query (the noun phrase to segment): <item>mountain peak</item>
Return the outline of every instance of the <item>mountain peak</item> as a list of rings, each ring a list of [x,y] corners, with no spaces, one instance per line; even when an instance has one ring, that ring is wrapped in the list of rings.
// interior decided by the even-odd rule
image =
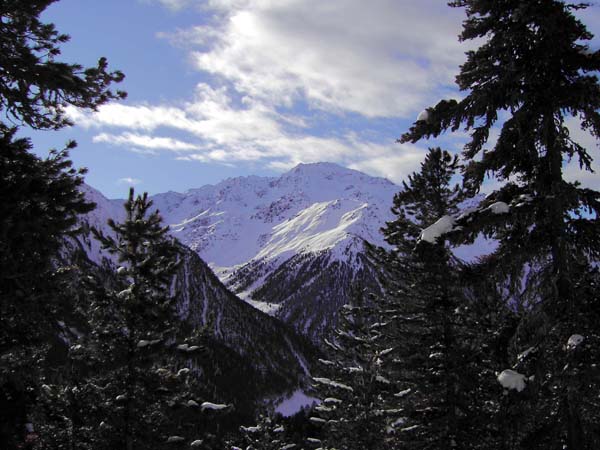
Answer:
[[[320,162],[306,163],[300,163],[295,166],[291,171],[323,169],[347,170],[346,168],[336,163],[324,161]]]
[[[335,174],[363,174],[359,172],[331,162],[317,162],[315,163],[301,163],[282,175],[282,177],[298,175],[303,176],[316,176],[320,175],[325,176]]]
[[[333,182],[333,184],[347,183],[361,185],[379,185],[385,189],[396,185],[385,178],[370,175],[358,170],[342,166],[338,164],[330,162],[317,162],[315,163],[301,163],[279,177],[279,182],[293,181],[294,183],[319,182],[321,180],[329,185]]]
[[[173,235],[207,261],[229,288],[245,299],[251,299],[253,306],[279,315],[303,333],[317,339],[321,331],[334,324],[335,311],[346,301],[348,280],[371,276],[363,255],[363,242],[368,241],[378,246],[386,246],[379,229],[392,218],[390,207],[398,187],[386,180],[328,162],[299,165],[278,177],[236,177],[181,194],[169,193],[156,195],[152,198]],[[294,283],[290,277],[299,270],[303,278]],[[328,295],[320,291],[327,286],[334,286]],[[281,298],[271,299],[276,291]],[[299,295],[306,290],[308,297]]]

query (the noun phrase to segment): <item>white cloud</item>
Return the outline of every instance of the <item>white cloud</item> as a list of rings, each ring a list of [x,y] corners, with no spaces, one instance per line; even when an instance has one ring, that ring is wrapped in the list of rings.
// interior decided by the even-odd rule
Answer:
[[[453,79],[465,57],[466,46],[457,40],[464,14],[463,8],[451,8],[438,0],[405,1],[383,0],[368,3],[361,0],[140,0],[160,4],[174,11],[189,7],[200,12],[197,25],[184,29],[161,31],[158,36],[186,49],[204,80],[185,103],[155,105],[104,105],[94,115],[69,109],[71,116],[81,126],[103,129],[93,140],[140,151],[168,151],[179,159],[226,164],[252,161],[281,171],[302,162],[332,161],[397,181],[418,168],[428,142],[421,146],[393,145],[389,123],[385,132],[380,127],[383,120],[392,120],[399,136],[421,109],[436,103],[440,98],[457,97]],[[566,167],[566,176],[584,178],[586,184],[600,185],[596,174],[579,173],[575,164]],[[445,146],[456,152],[465,140],[466,132],[445,135]],[[583,21],[592,20],[592,25],[599,23],[598,8],[589,8]],[[487,148],[497,140],[497,132],[494,128]]]
[[[402,145],[399,150],[391,150],[383,153],[379,156],[364,159],[358,162],[351,164],[349,167],[369,174],[384,177],[396,183],[400,183],[404,180],[406,180],[408,175],[419,170],[419,166],[425,155],[425,151],[417,147],[406,145]]]
[[[425,152],[417,146],[374,143],[363,139],[352,133],[348,133],[331,137],[305,134],[302,121],[297,119],[290,131],[289,119],[260,103],[248,102],[237,107],[233,105],[225,88],[215,90],[204,84],[199,84],[194,101],[185,104],[178,108],[171,106],[127,106],[112,104],[100,106],[98,113],[69,112],[79,125],[89,128],[126,128],[137,132],[112,133],[102,132],[93,138],[94,142],[120,146],[134,151],[147,150],[155,153],[162,150],[176,153],[179,159],[228,164],[239,162],[257,161],[271,168],[279,170],[288,169],[300,163],[331,161],[356,168],[397,181],[417,168]],[[148,134],[158,129],[189,133],[190,139],[183,141],[169,137],[159,137]]]
[[[113,104],[103,105],[93,114],[69,108],[69,114],[78,125],[101,130],[93,142],[121,146],[133,151],[174,153],[174,158],[224,164],[253,161],[278,170],[287,169],[301,162],[332,161],[397,181],[417,168],[426,150],[419,147],[392,144],[409,122],[397,123],[397,136],[390,136],[390,125],[384,133],[379,127],[382,120],[413,119],[419,111],[443,98],[456,95],[453,81],[466,49],[457,39],[464,13],[437,0],[423,0],[417,2],[342,0],[143,0],[158,2],[173,10],[193,7],[203,11],[196,26],[185,29],[162,31],[156,35],[187,49],[197,69],[207,81],[200,83],[187,102],[155,105],[143,104],[133,105]]]
[[[161,126],[186,129],[191,127],[185,115],[185,111],[175,107],[171,107],[138,105],[132,106],[115,103],[111,103],[99,107],[98,111],[92,114],[76,108],[72,106],[67,106],[66,111],[70,118],[78,125],[87,128],[102,125],[127,128],[148,131],[152,131]]]
[[[124,184],[134,186],[142,183],[142,180],[136,178],[128,177],[124,177],[126,178],[121,178],[116,182],[119,184]]]
[[[156,137],[131,133],[126,133],[119,135],[115,135],[106,133],[102,133],[93,137],[93,142],[97,143],[100,142],[118,146],[131,146],[144,149],[156,150],[161,149],[176,151],[186,151],[200,149],[197,145],[191,144],[167,137]]]
[[[457,36],[461,28],[462,10],[455,10],[436,0],[400,3],[395,0],[383,0],[367,5],[361,0],[304,0],[259,0],[242,2],[212,2],[212,6],[226,12],[210,26],[203,26],[187,30],[189,42],[213,42],[208,49],[202,48],[193,54],[197,68],[232,83],[238,92],[272,105],[292,105],[299,100],[306,101],[314,108],[335,112],[352,111],[368,117],[412,116],[417,110],[438,100],[441,88],[451,86],[459,65],[464,59],[464,46],[458,43]]]

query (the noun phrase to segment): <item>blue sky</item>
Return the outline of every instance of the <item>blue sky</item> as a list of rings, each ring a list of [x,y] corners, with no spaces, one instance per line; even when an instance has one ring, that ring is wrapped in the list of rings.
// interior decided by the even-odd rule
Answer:
[[[99,56],[106,56],[112,68],[123,70],[127,77],[120,87],[128,92],[128,100],[103,106],[97,114],[70,109],[77,126],[58,132],[39,132],[31,136],[39,153],[75,138],[80,146],[70,154],[76,165],[88,167],[87,182],[109,197],[124,197],[130,184],[149,192],[182,191],[237,175],[276,175],[301,162],[331,161],[397,182],[417,168],[428,146],[440,145],[455,151],[461,147],[464,136],[456,135],[416,145],[401,145],[394,142],[423,108],[433,105],[440,99],[459,95],[453,82],[467,47],[457,41],[464,11],[447,7],[445,1],[353,0],[86,0],[60,0],[44,12],[44,20],[54,22],[60,31],[71,35],[72,41],[63,47],[63,59],[91,66]],[[600,33],[600,14],[596,6],[586,13],[584,20],[592,32]],[[588,184],[597,185],[598,175],[585,175]],[[595,145],[588,136],[581,135],[582,142]]]

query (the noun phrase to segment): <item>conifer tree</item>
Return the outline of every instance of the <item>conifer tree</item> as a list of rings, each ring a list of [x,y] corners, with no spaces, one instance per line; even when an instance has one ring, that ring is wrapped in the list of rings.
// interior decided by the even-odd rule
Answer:
[[[382,231],[387,242],[395,247],[394,252],[403,255],[408,255],[413,252],[422,230],[435,222],[443,216],[455,214],[458,210],[457,205],[465,198],[458,183],[451,187],[452,177],[457,175],[459,167],[458,157],[439,148],[430,148],[421,165],[420,171],[410,174],[407,181],[403,181],[401,191],[394,196],[392,211],[396,216],[395,221],[388,222]]]
[[[71,144],[61,151],[53,151],[44,159],[30,153],[31,145],[27,139],[15,139],[13,130],[0,135],[0,214],[2,218],[0,226],[0,357],[2,361],[0,367],[0,448],[10,448],[25,440],[28,434],[34,435],[31,414],[43,384],[45,368],[54,363],[51,351],[62,345],[58,338],[60,331],[57,321],[69,308],[69,299],[61,296],[60,284],[64,273],[58,269],[59,249],[68,235],[74,233],[78,214],[88,212],[92,207],[77,189],[83,182],[84,171],[73,169],[67,155]]]
[[[322,441],[329,448],[359,449],[363,448],[378,449],[390,448],[390,435],[398,422],[399,414],[394,396],[395,383],[391,381],[390,376],[394,364],[392,354],[393,350],[383,331],[388,324],[384,322],[387,311],[385,302],[373,296],[369,296],[359,288],[355,288],[350,303],[344,306],[340,313],[340,322],[331,341],[326,340],[327,359],[320,359],[322,368],[318,376],[314,378],[316,389],[323,403],[314,408],[314,415],[309,418],[316,425],[322,428]]]
[[[404,448],[491,448],[485,432],[473,430],[473,424],[484,420],[477,398],[481,392],[479,374],[492,369],[480,365],[484,340],[479,334],[483,331],[477,323],[476,307],[482,306],[467,301],[467,290],[461,279],[461,265],[452,255],[441,232],[458,210],[458,205],[464,196],[460,185],[451,183],[459,168],[458,158],[438,148],[430,148],[419,171],[410,175],[402,190],[395,196],[393,211],[398,217],[383,229],[387,241],[393,246],[393,250],[383,256],[384,263],[393,275],[383,280],[387,285],[388,296],[393,299],[388,305],[389,319],[386,334],[393,344],[393,356],[398,363],[394,378],[399,388],[397,407],[404,411],[402,421],[396,432],[396,442]],[[477,434],[479,441],[471,442]]]
[[[42,369],[52,364],[49,352],[62,344],[57,341],[59,311],[68,310],[67,299],[59,295],[61,275],[58,265],[60,258],[59,250],[66,235],[74,231],[77,215],[89,211],[92,206],[85,201],[77,189],[81,184],[84,171],[72,169],[67,152],[76,145],[69,142],[63,151],[51,151],[46,159],[31,154],[31,143],[26,139],[15,139],[17,126],[48,130],[62,128],[70,123],[65,114],[65,107],[71,105],[82,108],[93,109],[109,100],[123,98],[126,93],[110,91],[110,85],[123,79],[122,72],[108,72],[106,58],[101,58],[96,67],[87,68],[59,61],[60,45],[68,41],[68,36],[58,33],[54,25],[41,22],[38,16],[56,0],[0,1],[0,66],[2,70],[0,74],[0,193],[2,197],[0,228],[0,356],[0,448],[12,448],[36,437],[35,424],[30,423],[35,405],[43,394],[44,375]]]
[[[248,450],[291,450],[299,447],[290,440],[285,426],[277,421],[275,417],[260,416],[257,424],[253,426],[244,426],[240,427],[241,438],[236,439],[239,446],[231,445],[233,450],[241,448]]]
[[[53,24],[40,22],[40,16],[46,8],[58,0],[3,0],[0,4],[0,17],[2,18],[0,64],[3,69],[0,78],[0,110],[5,118],[15,125],[23,125],[37,129],[58,129],[71,124],[65,113],[65,106],[71,105],[81,108],[95,108],[113,99],[122,99],[127,95],[121,91],[112,92],[109,87],[113,83],[117,83],[123,80],[124,76],[120,71],[109,72],[106,58],[100,58],[96,67],[84,68],[78,64],[70,64],[56,60],[61,53],[60,46],[70,39],[68,35],[59,33]]]
[[[597,448],[600,444],[597,422],[599,405],[586,401],[584,394],[589,389],[599,389],[598,362],[591,357],[575,366],[569,362],[573,351],[571,337],[582,336],[578,352],[597,344],[598,302],[585,295],[583,287],[593,271],[591,263],[600,257],[599,227],[600,193],[564,179],[564,163],[573,158],[586,170],[591,170],[592,157],[588,151],[571,137],[566,122],[571,118],[579,119],[582,128],[596,137],[600,136],[600,88],[596,74],[600,67],[600,52],[590,50],[587,43],[593,37],[574,14],[586,4],[569,4],[556,0],[490,2],[482,0],[457,0],[450,5],[466,8],[466,15],[461,40],[484,39],[479,48],[469,52],[457,78],[458,85],[465,94],[462,100],[443,100],[428,110],[400,140],[413,143],[426,136],[437,136],[446,130],[463,128],[472,134],[462,153],[465,160],[464,184],[472,193],[479,190],[487,174],[493,175],[504,184],[489,196],[477,210],[456,219],[450,228],[458,241],[473,240],[480,232],[497,239],[500,245],[491,257],[507,288],[512,289],[514,306],[523,316],[513,340],[509,367],[500,374],[499,381],[510,393],[503,407],[518,414],[502,429],[512,444],[506,448],[564,448],[573,450]],[[485,148],[492,127],[500,127],[500,137],[490,148]],[[515,371],[522,359],[528,361],[527,374]]]
[[[226,409],[226,405],[216,405],[199,398],[201,394],[194,371],[194,359],[202,350],[199,337],[187,337],[185,342],[177,341],[181,335],[174,294],[171,290],[172,280],[178,265],[179,247],[167,234],[168,227],[162,227],[159,211],[149,212],[152,205],[146,194],[136,197],[132,188],[125,204],[126,217],[123,223],[108,222],[114,236],[94,231],[104,248],[118,259],[116,286],[99,290],[92,306],[90,352],[98,361],[99,376],[93,376],[88,384],[104,386],[97,393],[102,401],[102,410],[98,412],[100,433],[94,448],[117,448],[125,450],[162,448],[168,443],[204,448],[198,434],[200,429],[199,423],[203,409]]]

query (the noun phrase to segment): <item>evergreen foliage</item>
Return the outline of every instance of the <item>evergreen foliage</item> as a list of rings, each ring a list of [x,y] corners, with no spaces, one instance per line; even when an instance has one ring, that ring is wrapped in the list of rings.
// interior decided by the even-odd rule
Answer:
[[[422,163],[420,172],[412,174],[394,199],[393,212],[398,216],[382,230],[388,242],[394,246],[392,251],[380,257],[393,275],[385,279],[390,300],[388,307],[389,321],[387,336],[394,345],[393,355],[398,363],[394,378],[400,389],[397,407],[403,411],[402,425],[396,434],[395,442],[403,448],[490,448],[489,429],[477,428],[475,424],[484,424],[490,415],[482,405],[484,374],[493,374],[484,353],[487,345],[483,327],[479,320],[481,301],[470,302],[467,298],[467,289],[462,278],[462,265],[454,259],[443,235],[426,235],[426,230],[441,217],[455,215],[464,194],[459,185],[450,185],[458,169],[458,158],[438,148],[431,148]]]
[[[33,417],[39,417],[39,409],[35,407],[44,395],[44,381],[63,344],[56,338],[60,333],[58,319],[71,308],[70,299],[60,293],[65,271],[60,268],[60,250],[67,237],[75,232],[76,216],[89,211],[94,207],[85,201],[78,188],[82,184],[85,171],[72,168],[67,152],[76,146],[70,141],[62,151],[53,150],[45,160],[32,154],[30,140],[15,138],[18,126],[22,125],[37,129],[58,129],[70,124],[64,109],[70,105],[91,110],[112,99],[125,98],[123,91],[110,91],[110,85],[124,79],[121,72],[108,72],[106,58],[101,58],[96,67],[89,68],[57,61],[61,46],[69,37],[58,33],[54,25],[41,22],[39,16],[54,0],[0,1],[0,68],[0,194],[2,198],[0,232],[0,394],[0,448],[11,448],[36,444],[38,437],[38,424],[32,424]]]
[[[14,139],[14,130],[5,130],[0,137],[0,195],[2,199],[0,207],[0,317],[0,401],[2,413],[0,417],[0,447],[8,448],[24,441],[29,433],[24,424],[31,422],[32,405],[39,395],[45,367],[52,363],[52,352],[62,344],[56,340],[60,330],[56,320],[70,309],[69,299],[61,295],[61,285],[65,272],[58,269],[59,251],[66,238],[76,232],[77,215],[90,211],[94,206],[86,202],[78,187],[82,184],[85,171],[73,169],[67,153],[73,144],[60,151],[52,151],[45,160],[32,154],[29,139]],[[18,406],[12,402],[19,397]]]
[[[436,222],[441,216],[456,214],[458,210],[458,205],[465,197],[458,183],[451,187],[452,177],[457,174],[459,167],[458,157],[453,155],[439,148],[430,148],[421,165],[420,171],[410,174],[407,181],[402,182],[402,190],[394,196],[392,211],[396,216],[393,222],[388,222],[382,231],[387,242],[396,248],[395,252],[406,256],[412,253],[419,237],[421,230]]]
[[[68,150],[73,144],[61,151],[52,151],[45,160],[30,153],[31,145],[27,139],[14,139],[14,129],[1,135],[0,176],[1,213],[0,235],[0,355],[3,361],[0,366],[1,406],[3,411],[1,419],[0,446],[8,448],[26,440],[29,433],[25,424],[31,422],[32,404],[37,403],[46,366],[53,364],[53,354],[61,344],[56,337],[60,332],[56,319],[69,310],[69,299],[61,295],[61,285],[65,272],[58,268],[61,247],[67,237],[76,232],[77,215],[90,211],[94,206],[86,202],[77,188],[82,184],[85,171],[73,169],[68,159]],[[10,405],[15,397],[20,399],[18,409]]]
[[[96,67],[84,68],[80,65],[61,62],[55,58],[61,54],[60,45],[68,42],[69,36],[58,32],[53,24],[40,22],[39,17],[45,9],[58,0],[3,0],[0,4],[0,16],[2,24],[0,31],[0,66],[3,70],[0,76],[0,110],[8,120],[18,125],[22,124],[37,129],[58,129],[71,124],[65,113],[65,107],[69,105],[77,107],[94,109],[110,100],[125,98],[126,94],[121,91],[112,92],[109,87],[113,83],[117,83],[123,80],[124,76],[120,71],[108,72],[107,58],[100,58]]]
[[[0,293],[7,296],[11,293],[16,293],[21,297],[30,299],[38,295],[42,295],[46,286],[45,280],[53,270],[53,260],[56,259],[64,236],[76,231],[77,216],[93,209],[93,205],[86,202],[78,187],[83,184],[83,176],[86,171],[73,169],[68,158],[68,150],[75,146],[71,141],[63,151],[51,151],[49,157],[42,159],[32,154],[29,139],[14,139],[15,130],[3,130],[6,132],[0,136],[0,144],[2,151],[0,155],[0,194],[3,200],[0,206],[0,213],[3,219],[1,224],[0,279]],[[2,314],[3,319],[11,315]],[[9,330],[3,326],[3,331]]]
[[[576,376],[567,376],[571,354],[565,350],[569,337],[575,334],[585,336],[586,345],[597,340],[597,300],[579,295],[599,255],[599,193],[563,179],[564,161],[575,158],[583,170],[591,170],[591,154],[571,138],[565,122],[571,117],[579,118],[582,128],[596,137],[600,136],[600,87],[596,74],[600,67],[600,52],[591,52],[586,43],[593,37],[573,13],[587,5],[565,3],[557,0],[488,2],[483,0],[452,1],[452,6],[466,8],[467,17],[461,36],[462,40],[481,38],[486,41],[477,49],[469,52],[456,82],[465,93],[463,100],[443,100],[429,110],[428,119],[419,121],[400,140],[414,143],[425,136],[437,136],[447,129],[456,130],[462,126],[472,134],[462,154],[465,160],[464,185],[472,192],[478,191],[488,173],[505,183],[483,202],[478,209],[457,219],[453,233],[458,242],[471,241],[481,233],[499,240],[499,246],[491,258],[496,274],[511,291],[521,320],[511,343],[509,365],[518,364],[517,355],[529,349],[528,384],[523,394],[512,392],[510,396],[520,407],[505,401],[504,410],[515,412],[505,430],[512,438],[508,447],[590,449],[598,447],[597,407],[586,407],[582,392],[600,382],[595,375],[598,361],[591,359],[580,362]],[[492,148],[484,148],[493,126],[500,126],[500,136]]]
[[[396,408],[393,396],[395,385],[390,379],[390,374],[394,364],[392,354],[393,348],[384,347],[391,344],[382,331],[388,325],[385,321],[384,303],[378,305],[375,298],[367,299],[362,289],[355,290],[351,302],[343,307],[340,314],[340,323],[332,341],[326,341],[328,359],[321,359],[322,370],[318,377],[314,378],[322,403],[315,408],[316,415],[309,418],[317,425],[323,428],[321,440],[330,448],[352,449],[357,448],[382,449],[390,447],[390,436],[398,422],[398,416],[401,411]]]
[[[199,337],[187,337],[185,342],[178,342],[180,327],[174,294],[171,290],[172,279],[178,267],[179,247],[167,234],[168,227],[162,227],[159,211],[149,212],[152,205],[146,195],[135,197],[132,188],[125,206],[126,217],[123,223],[108,222],[114,236],[106,235],[94,230],[96,236],[106,250],[117,258],[119,265],[115,287],[101,287],[92,300],[90,311],[91,338],[89,351],[96,359],[96,366],[86,386],[102,386],[95,404],[102,405],[99,411],[99,434],[92,438],[96,440],[91,448],[120,448],[125,450],[163,448],[166,443],[190,443],[199,440],[202,404],[207,399],[200,399],[194,360],[203,349]],[[70,347],[76,358],[81,345]]]
[[[253,426],[244,426],[240,427],[240,431],[241,439],[237,438],[239,447],[230,442],[232,450],[243,448],[247,450],[290,450],[299,448],[295,443],[291,442],[289,434],[286,427],[275,418],[264,416],[260,416],[257,424]]]

